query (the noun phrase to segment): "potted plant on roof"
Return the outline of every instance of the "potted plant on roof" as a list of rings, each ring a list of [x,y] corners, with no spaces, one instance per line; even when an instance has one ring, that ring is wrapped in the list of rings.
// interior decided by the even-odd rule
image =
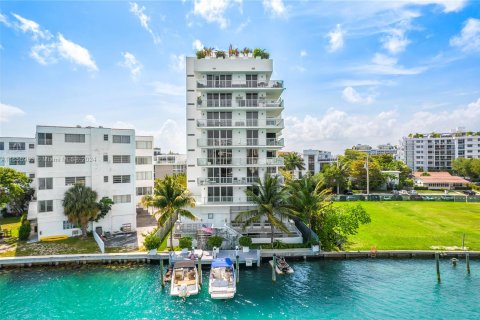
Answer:
[[[160,247],[161,243],[161,239],[157,236],[155,231],[151,231],[153,232],[146,234],[144,240],[143,244],[149,255],[156,255],[157,253],[157,249]]]
[[[216,58],[218,59],[223,58],[221,59],[225,59],[226,55],[224,51],[220,50],[219,50],[214,54],[216,54]]]
[[[251,56],[252,50],[250,48],[246,47],[241,51],[245,59],[246,58],[247,58]]]
[[[208,48],[204,47],[203,51],[205,52],[205,57],[206,59],[210,59],[212,57],[213,53],[213,48]]]
[[[253,57],[257,59],[261,59],[262,55],[262,54],[264,50],[257,48],[256,47],[253,51]]]
[[[236,59],[238,57],[239,53],[239,52],[237,48],[232,48],[234,47],[230,44],[228,52],[230,58],[232,59]]]
[[[205,55],[205,50],[197,50],[196,53],[197,59],[201,59],[205,58],[206,54]]]
[[[242,246],[242,250],[244,253],[248,253],[249,252],[249,248],[252,244],[252,239],[250,237],[246,236],[243,236],[239,238],[239,245]]]

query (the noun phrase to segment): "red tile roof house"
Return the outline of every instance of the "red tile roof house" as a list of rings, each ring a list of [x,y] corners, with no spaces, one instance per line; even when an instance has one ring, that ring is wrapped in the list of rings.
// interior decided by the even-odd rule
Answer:
[[[449,189],[449,190],[466,188],[469,181],[457,176],[453,176],[447,172],[428,172],[429,175],[421,175],[426,173],[420,172],[413,172],[414,177],[413,179],[416,186],[424,187],[428,187],[428,189]]]

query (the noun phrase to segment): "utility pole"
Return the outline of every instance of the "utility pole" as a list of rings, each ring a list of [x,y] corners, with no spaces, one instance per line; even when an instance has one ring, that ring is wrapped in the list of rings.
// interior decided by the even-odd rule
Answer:
[[[339,179],[337,176],[337,195],[341,194],[340,193],[339,184]],[[339,156],[337,155],[336,159],[337,169],[339,168]],[[338,171],[337,172],[338,174]]]
[[[366,172],[367,178],[366,176],[367,180],[367,198],[369,194],[369,155],[367,151],[366,164]]]

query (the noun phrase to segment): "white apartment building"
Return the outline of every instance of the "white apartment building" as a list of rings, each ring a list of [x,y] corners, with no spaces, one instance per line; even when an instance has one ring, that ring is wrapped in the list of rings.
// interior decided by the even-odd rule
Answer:
[[[99,127],[81,127],[37,126],[36,135],[36,201],[30,202],[28,217],[40,239],[44,237],[61,235],[72,236],[80,234],[80,230],[68,222],[67,218],[64,214],[62,202],[65,192],[76,183],[83,183],[97,192],[99,201],[102,197],[110,197],[115,203],[107,216],[98,222],[93,222],[91,226],[92,231],[100,227],[103,232],[115,232],[127,227],[132,230],[136,230],[135,175],[135,131],[130,129],[114,129]]]
[[[207,223],[217,227],[230,226],[237,213],[251,207],[245,192],[259,177],[263,178],[265,174],[277,174],[278,167],[283,165],[283,160],[277,156],[277,152],[285,145],[281,136],[284,126],[282,115],[284,107],[281,95],[284,90],[283,81],[271,79],[274,62],[270,59],[257,59],[249,57],[213,58],[198,59],[193,57],[186,57],[186,80],[187,160],[187,187],[195,195],[197,206],[191,211],[200,219],[200,223]]]
[[[158,154],[154,156],[154,175],[155,179],[163,179],[167,175],[173,175],[177,174],[186,173],[186,165],[187,161],[186,158],[186,154]]]
[[[153,158],[154,154],[153,141],[153,136],[136,136],[135,139],[136,150],[135,154],[136,174],[135,180],[136,186],[136,202],[137,206],[139,206],[142,196],[153,193],[154,181],[154,171]]]
[[[399,158],[407,164],[413,171],[439,171],[452,169],[452,160],[462,157],[467,158],[480,158],[480,133],[467,132],[458,128],[451,133],[412,134],[401,139],[399,150]]]
[[[381,144],[376,147],[378,148],[373,148],[369,145],[356,144],[358,145],[352,147],[352,150],[355,150],[365,152],[369,154],[369,155],[373,155],[390,154],[396,157],[397,151],[397,147],[388,143],[386,144]]]
[[[35,138],[6,137],[0,137],[0,166],[8,167],[24,173],[32,180],[31,185],[34,189],[35,185],[36,157],[35,158],[36,150]]]
[[[304,166],[306,171],[312,173],[310,174],[315,174],[322,171],[324,166],[332,163],[336,163],[336,157],[334,157],[330,151],[318,150],[309,149],[303,150],[303,154]]]

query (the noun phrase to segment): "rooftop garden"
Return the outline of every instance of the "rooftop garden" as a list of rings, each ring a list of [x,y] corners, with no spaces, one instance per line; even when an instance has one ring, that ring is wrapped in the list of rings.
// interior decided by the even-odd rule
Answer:
[[[264,49],[257,48],[253,49],[246,47],[241,50],[230,45],[228,50],[224,51],[219,49],[205,47],[201,50],[196,51],[196,55],[197,59],[208,59],[213,58],[222,59],[231,58],[229,59],[245,58],[269,59],[269,53]]]
[[[454,137],[471,136],[480,136],[480,130],[479,132],[467,131],[469,132],[465,132],[445,133],[439,133],[433,132],[428,134],[414,133],[416,134],[411,133],[407,136],[410,138],[436,138],[447,137],[451,137],[456,136]]]

